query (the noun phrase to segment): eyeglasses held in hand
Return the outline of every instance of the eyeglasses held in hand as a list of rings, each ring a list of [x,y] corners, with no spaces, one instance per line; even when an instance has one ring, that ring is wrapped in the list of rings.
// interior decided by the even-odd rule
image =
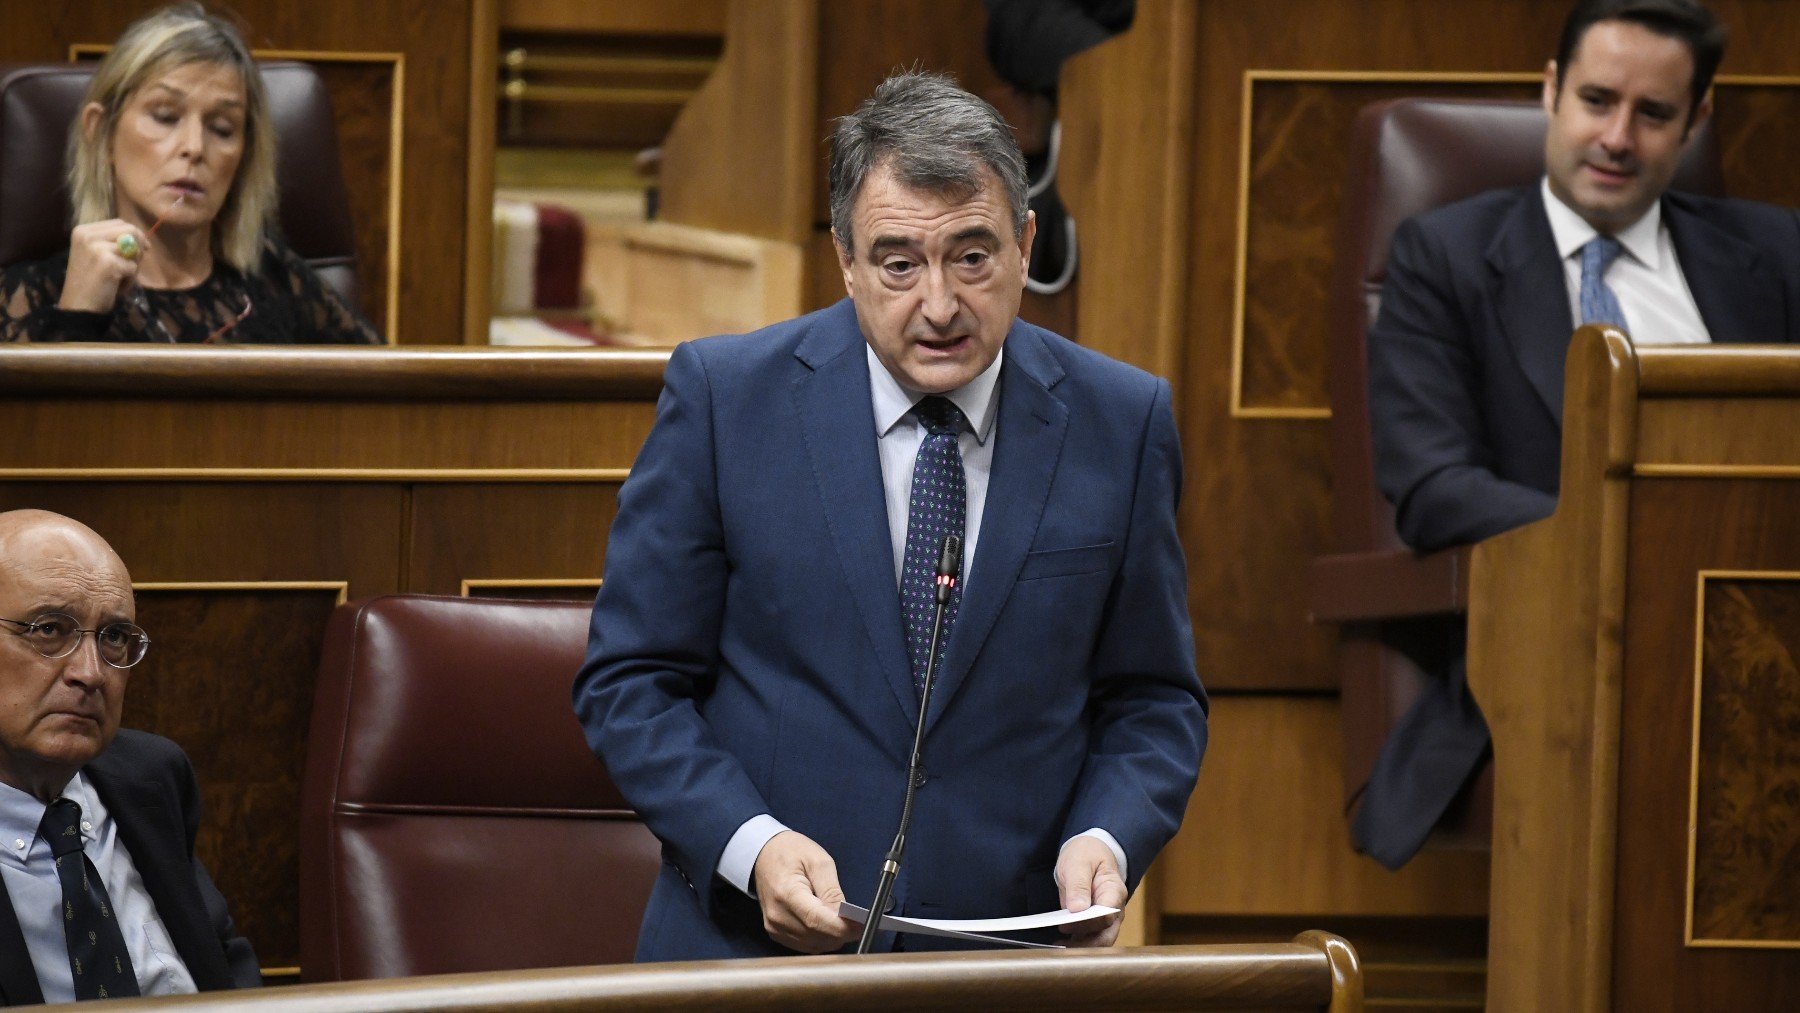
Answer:
[[[81,629],[74,618],[63,613],[47,612],[30,621],[0,618],[0,622],[19,627],[13,634],[24,639],[46,659],[59,659],[76,652],[84,635],[94,634],[100,658],[111,667],[122,669],[132,667],[144,659],[151,641],[141,628],[129,622],[114,622],[98,629]]]

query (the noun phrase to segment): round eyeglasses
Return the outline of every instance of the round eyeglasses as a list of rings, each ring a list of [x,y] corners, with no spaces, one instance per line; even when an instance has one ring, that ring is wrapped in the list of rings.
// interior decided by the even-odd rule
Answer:
[[[14,635],[21,637],[45,658],[58,660],[75,652],[86,634],[93,634],[101,660],[112,667],[122,669],[132,667],[144,659],[151,641],[142,629],[129,622],[114,622],[98,629],[81,629],[74,618],[63,613],[49,612],[29,621],[0,618],[0,622],[17,627]]]

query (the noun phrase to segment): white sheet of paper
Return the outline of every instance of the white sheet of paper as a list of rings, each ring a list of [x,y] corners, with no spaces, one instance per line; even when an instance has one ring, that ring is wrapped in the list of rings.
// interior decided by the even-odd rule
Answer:
[[[1023,948],[1061,948],[1051,944],[1035,943],[988,935],[997,932],[1011,932],[1078,924],[1096,920],[1117,913],[1119,909],[1106,906],[1094,906],[1080,912],[1070,912],[1065,909],[1033,915],[991,919],[923,919],[884,915],[879,928],[886,930],[982,941]],[[839,914],[848,921],[867,923],[868,909],[842,901]]]

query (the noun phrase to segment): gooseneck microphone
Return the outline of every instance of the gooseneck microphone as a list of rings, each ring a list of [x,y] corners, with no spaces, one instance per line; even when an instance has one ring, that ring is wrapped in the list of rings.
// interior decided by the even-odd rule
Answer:
[[[943,538],[934,584],[935,609],[920,700],[919,715],[912,747],[902,810],[896,836],[884,860],[879,880],[857,951],[861,955],[871,951],[882,917],[889,903],[904,851],[916,790],[922,770],[922,745],[939,655],[940,642],[946,608],[959,579],[962,559],[962,538],[951,533]]]

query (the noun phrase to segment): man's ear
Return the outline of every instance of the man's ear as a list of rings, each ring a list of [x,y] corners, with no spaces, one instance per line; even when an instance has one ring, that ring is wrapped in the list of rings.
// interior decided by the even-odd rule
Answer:
[[[104,107],[98,102],[89,102],[84,105],[80,112],[80,122],[84,137],[90,142],[94,141],[104,115]]]
[[[1024,229],[1019,240],[1019,247],[1022,263],[1027,272],[1029,271],[1030,259],[1035,237],[1036,221],[1036,212],[1028,210]]]
[[[1553,114],[1556,108],[1558,88],[1557,71],[1557,62],[1553,59],[1546,62],[1542,92],[1542,103],[1546,114]]]
[[[1713,112],[1713,90],[1709,87],[1708,91],[1702,98],[1689,120],[1688,126],[1683,138],[1684,143],[1692,139],[1695,133],[1708,123]]]

